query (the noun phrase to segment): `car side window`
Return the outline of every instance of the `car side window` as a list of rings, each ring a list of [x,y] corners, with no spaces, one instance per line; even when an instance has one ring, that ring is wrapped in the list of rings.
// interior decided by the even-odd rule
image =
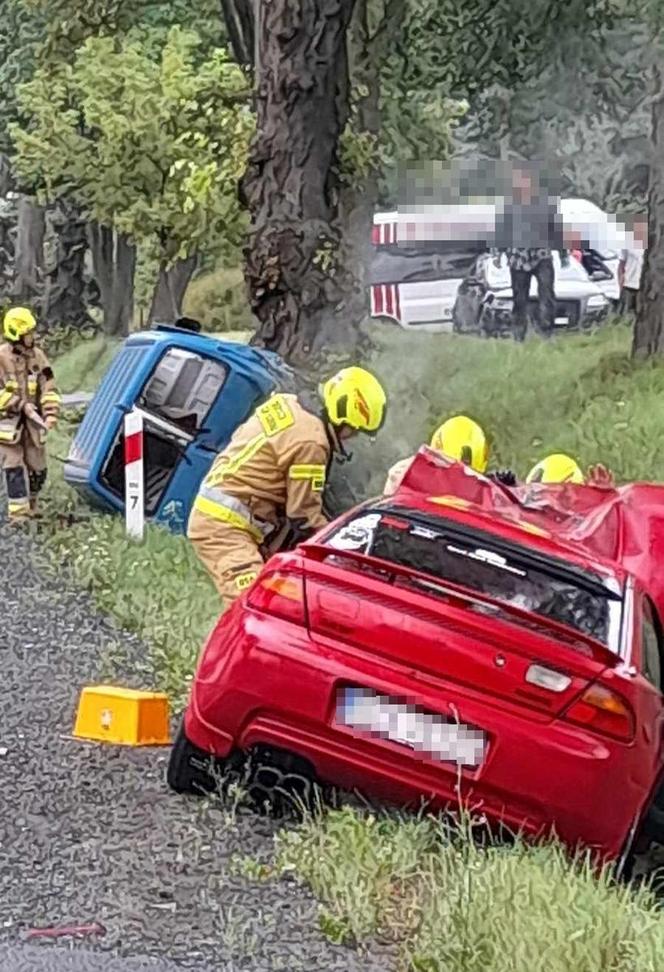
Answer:
[[[644,598],[643,607],[642,630],[642,641],[643,673],[648,680],[652,684],[661,692],[662,688],[662,630],[660,621],[656,611],[650,599]]]

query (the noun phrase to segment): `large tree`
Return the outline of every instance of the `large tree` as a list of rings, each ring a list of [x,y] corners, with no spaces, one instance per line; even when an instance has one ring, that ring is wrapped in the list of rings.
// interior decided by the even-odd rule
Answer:
[[[648,211],[648,245],[644,261],[632,348],[633,356],[641,358],[664,354],[664,0],[639,0],[636,7],[642,12],[649,31],[650,43],[643,52],[642,63],[645,77],[649,75],[650,121]]]
[[[664,55],[663,38],[656,36],[654,40],[651,70],[651,132],[648,205],[648,246],[644,262],[632,349],[634,356],[640,358],[664,354]]]
[[[259,322],[256,341],[294,358],[305,357],[328,343],[346,344],[352,339],[354,326],[348,310],[357,282],[339,262],[340,228],[338,218],[339,194],[339,142],[348,117],[348,80],[346,35],[355,0],[312,0],[307,3],[278,0],[261,6],[257,28],[259,55],[256,71],[257,130],[242,191],[252,217],[246,264],[252,309]]]

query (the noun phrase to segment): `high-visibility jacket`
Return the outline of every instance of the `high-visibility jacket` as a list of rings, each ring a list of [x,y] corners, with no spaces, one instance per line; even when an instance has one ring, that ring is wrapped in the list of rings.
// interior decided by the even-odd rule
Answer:
[[[227,447],[216,459],[201,486],[194,504],[194,510],[218,521],[246,530],[260,544],[283,519],[299,520],[309,529],[318,529],[328,522],[322,510],[323,492],[332,449],[323,420],[303,407],[295,395],[275,394],[256,410],[250,419],[238,428]]]
[[[40,431],[33,423],[26,422],[23,408],[26,404],[34,406],[41,418],[58,417],[62,401],[57,391],[54,374],[44,350],[36,346],[29,348],[7,342],[0,344],[0,445],[15,445],[19,443],[24,433],[31,436],[37,445],[44,441]]]

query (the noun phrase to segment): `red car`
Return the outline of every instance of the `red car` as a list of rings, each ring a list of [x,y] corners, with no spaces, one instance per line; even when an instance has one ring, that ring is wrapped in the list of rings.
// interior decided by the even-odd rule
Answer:
[[[294,551],[273,557],[250,590],[222,617],[205,646],[169,769],[169,784],[180,793],[209,785],[210,753],[218,766],[251,749],[270,754],[272,765],[309,771],[315,779],[404,804],[427,800],[436,808],[462,801],[489,820],[536,836],[554,831],[569,844],[596,848],[603,857],[625,860],[637,837],[664,841],[660,804],[664,807],[664,715],[661,617],[664,605],[664,488],[644,484],[611,489],[567,485],[506,488],[423,448],[396,495],[355,508]]]

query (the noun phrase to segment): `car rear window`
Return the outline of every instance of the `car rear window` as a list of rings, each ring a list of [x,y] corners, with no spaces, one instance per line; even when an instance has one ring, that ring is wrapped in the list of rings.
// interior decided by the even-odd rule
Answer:
[[[563,624],[597,640],[617,653],[622,603],[618,585],[609,586],[600,577],[560,560],[551,558],[479,531],[474,531],[442,518],[411,518],[400,513],[372,511],[363,513],[341,527],[326,539],[326,544],[338,550],[356,551],[390,564],[406,567],[436,581],[447,581],[502,603]],[[423,579],[417,585],[435,596],[437,587]]]

